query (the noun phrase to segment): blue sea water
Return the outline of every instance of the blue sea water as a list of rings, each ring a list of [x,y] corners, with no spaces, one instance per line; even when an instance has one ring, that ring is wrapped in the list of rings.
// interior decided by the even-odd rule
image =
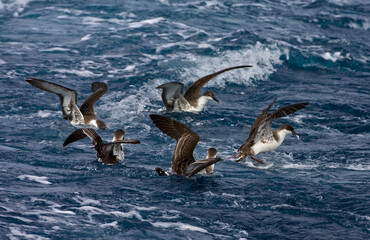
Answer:
[[[370,164],[369,160],[370,58],[370,3],[362,0],[258,0],[202,0],[78,1],[0,0],[0,239],[305,239],[370,239]],[[98,117],[107,123],[108,130],[97,132],[108,142],[117,128],[124,128],[127,138],[140,139],[141,145],[125,146],[125,161],[110,167],[98,162],[89,140],[85,139],[63,148],[64,139],[76,128],[62,118],[58,97],[35,88],[24,81],[28,76],[55,82],[77,90],[79,104],[90,94],[90,84],[95,81],[107,82],[109,90],[95,105]],[[201,139],[195,151],[195,159],[205,158],[208,147],[215,147],[223,161],[216,164],[214,175],[188,178],[174,176],[158,177],[154,167],[170,168],[175,141],[160,132],[148,118],[151,113],[162,114],[182,122],[198,133]],[[273,128],[289,122],[301,136],[301,141],[289,135],[282,146],[272,152],[258,155],[267,165],[257,165],[248,160],[241,164],[226,159],[244,142],[255,118],[274,98],[278,99],[273,109],[299,102],[310,102],[309,106],[293,115],[274,121]],[[254,68],[236,70],[222,74],[204,87],[214,92],[221,103],[209,102],[204,111],[198,114],[166,113],[161,102],[161,92],[154,87],[170,81],[179,81],[188,86],[198,78],[225,68],[250,63]]]

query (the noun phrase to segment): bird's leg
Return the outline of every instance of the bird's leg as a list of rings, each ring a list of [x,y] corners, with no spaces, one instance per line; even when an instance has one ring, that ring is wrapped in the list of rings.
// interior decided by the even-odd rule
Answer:
[[[236,152],[236,153],[226,158],[229,160],[235,157],[236,157],[236,156],[238,152]]]
[[[252,157],[250,158],[262,164],[266,164],[264,162],[260,160],[253,157],[253,156],[249,156]]]

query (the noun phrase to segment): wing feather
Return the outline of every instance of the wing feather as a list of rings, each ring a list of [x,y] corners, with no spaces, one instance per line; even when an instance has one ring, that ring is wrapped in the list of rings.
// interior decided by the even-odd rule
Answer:
[[[26,81],[32,85],[42,90],[55,94],[59,96],[61,102],[62,112],[65,117],[68,118],[72,119],[74,115],[77,116],[76,119],[83,119],[83,117],[79,109],[78,110],[77,99],[77,92],[73,90],[63,86],[54,83],[39,79],[33,78],[28,78]]]
[[[63,145],[64,147],[69,144],[82,139],[86,137],[86,136],[89,137],[92,142],[94,146],[103,144],[103,142],[101,138],[96,132],[94,129],[90,128],[81,128],[83,129],[78,129],[68,136]]]
[[[186,169],[185,175],[189,177],[191,177],[195,175],[197,173],[201,171],[207,167],[220,161],[222,159],[218,157],[219,158],[210,158],[197,161],[189,165]]]
[[[163,90],[162,95],[162,100],[167,110],[172,110],[174,109],[175,101],[184,97],[182,95],[184,84],[177,82],[171,82],[169,83],[165,83],[155,88],[160,89],[162,89]]]
[[[186,92],[184,96],[185,98],[190,104],[198,99],[201,88],[208,82],[220,74],[224,72],[229,71],[235,69],[241,68],[252,67],[251,65],[244,65],[242,66],[237,66],[224,69],[214,73],[210,74],[199,79],[190,86]]]
[[[93,116],[95,117],[94,109],[93,107],[96,101],[108,91],[108,88],[106,84],[102,82],[95,82],[93,83],[92,84],[92,91],[93,93],[88,96],[83,103],[80,108],[81,111],[83,115],[88,116]]]

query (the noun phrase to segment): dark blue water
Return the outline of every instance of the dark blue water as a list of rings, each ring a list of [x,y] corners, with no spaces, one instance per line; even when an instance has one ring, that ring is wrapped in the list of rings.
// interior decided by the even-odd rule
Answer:
[[[150,0],[144,1],[56,1],[0,0],[0,238],[5,239],[232,239],[370,239],[370,165],[369,161],[370,57],[370,5],[367,1],[351,0],[303,1],[299,0],[261,1],[230,0],[197,1]],[[64,148],[63,141],[75,128],[62,118],[58,97],[33,87],[24,81],[29,76],[56,82],[77,90],[80,105],[89,93],[92,81],[105,81],[110,89],[96,104],[97,115],[107,123],[108,130],[98,132],[106,141],[110,141],[116,128],[124,128],[127,137],[141,140],[141,145],[127,146],[125,162],[110,166],[99,164],[88,138]],[[158,166],[169,169],[175,142],[160,132],[149,119],[150,113],[160,113],[183,122],[199,134],[201,140],[194,152],[196,159],[204,158],[209,147],[215,147],[224,161],[217,164],[213,175],[188,179],[181,177],[158,177],[153,169]],[[273,109],[299,102],[311,102],[307,108],[273,123],[274,128],[289,122],[301,136],[300,142],[290,135],[276,151],[257,155],[268,163],[264,166],[256,166],[248,160],[242,164],[226,160],[244,141],[255,118],[275,97],[279,98]],[[237,70],[222,74],[204,87],[214,92],[221,103],[210,102],[201,114],[170,114],[164,112],[159,91],[153,87],[171,81],[180,81],[188,85],[200,77],[224,68],[251,63],[254,68]]]

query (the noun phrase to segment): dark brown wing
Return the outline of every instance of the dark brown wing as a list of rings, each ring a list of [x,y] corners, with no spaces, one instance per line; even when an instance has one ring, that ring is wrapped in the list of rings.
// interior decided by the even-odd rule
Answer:
[[[164,133],[177,141],[177,144],[174,151],[172,162],[172,168],[175,173],[179,175],[184,175],[188,166],[195,161],[193,156],[193,152],[196,146],[200,139],[198,135],[183,124],[176,121],[172,119],[158,115],[150,115],[151,119],[152,119],[154,124]]]
[[[185,175],[189,177],[191,177],[195,175],[197,173],[201,171],[207,167],[220,161],[222,159],[220,158],[207,158],[209,159],[200,160],[193,163],[189,165],[186,169]]]
[[[276,99],[274,99],[272,103],[264,110],[262,112],[257,118],[254,122],[250,130],[249,135],[246,141],[246,143],[249,142],[247,143],[253,144],[255,138],[258,133],[259,128],[262,123],[263,123],[265,119],[268,114],[269,111],[274,103],[275,103]]]
[[[215,73],[210,74],[201,78],[195,82],[189,87],[184,96],[187,101],[191,104],[194,105],[192,102],[197,101],[199,96],[200,89],[209,81],[220,74],[224,72],[229,71],[235,69],[241,68],[252,67],[251,65],[244,65],[242,66],[237,66],[224,69],[219,71]]]
[[[93,107],[96,101],[109,90],[106,84],[102,82],[95,82],[93,83],[92,84],[92,91],[93,93],[86,98],[84,102],[81,106],[80,108],[81,112],[84,116],[93,116],[95,117],[94,109]]]
[[[286,116],[290,114],[294,113],[299,110],[302,109],[310,103],[305,102],[303,103],[294,104],[287,106],[283,107],[267,115],[266,120],[264,121],[268,121]]]
[[[83,129],[78,129],[68,136],[63,145],[63,147],[71,143],[82,139],[86,137],[86,136],[90,138],[94,146],[103,144],[103,142],[100,136],[96,133],[94,129],[90,128],[81,128]]]
[[[164,133],[177,141],[181,138],[183,134],[188,133],[194,134],[197,135],[197,134],[183,124],[176,121],[172,119],[159,115],[151,114],[150,117],[155,125]]]
[[[71,116],[77,108],[77,114],[81,114],[78,109],[77,102],[77,92],[73,90],[57,84],[43,80],[34,78],[28,78],[26,81],[32,85],[42,90],[55,94],[59,96],[61,102],[62,112],[64,116]],[[73,107],[76,106],[75,108]]]

